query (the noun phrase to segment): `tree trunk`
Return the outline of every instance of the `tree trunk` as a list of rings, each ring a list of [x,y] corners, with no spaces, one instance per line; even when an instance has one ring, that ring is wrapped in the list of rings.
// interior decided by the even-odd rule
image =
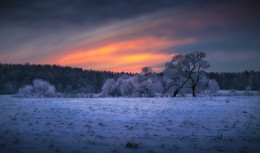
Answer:
[[[195,92],[196,86],[192,86],[192,96],[195,97],[196,97]]]
[[[176,97],[179,91],[179,89],[176,89],[173,94],[173,97]]]

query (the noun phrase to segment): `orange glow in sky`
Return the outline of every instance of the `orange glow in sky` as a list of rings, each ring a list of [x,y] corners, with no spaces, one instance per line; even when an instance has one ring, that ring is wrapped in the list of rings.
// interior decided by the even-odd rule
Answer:
[[[107,44],[93,49],[87,50],[82,50],[78,49],[78,50],[71,51],[65,55],[62,56],[55,60],[57,64],[62,65],[78,66],[79,65],[84,68],[87,69],[106,70],[118,72],[124,71],[127,72],[140,72],[142,67],[146,66],[150,66],[152,67],[166,62],[170,60],[174,54],[159,52],[159,50],[166,49],[174,45],[190,43],[194,41],[193,39],[188,39],[180,41],[169,40],[161,38],[149,37],[143,37],[145,38],[140,38],[132,40],[118,42],[114,42],[107,45]],[[161,71],[158,69],[153,69],[156,71]]]

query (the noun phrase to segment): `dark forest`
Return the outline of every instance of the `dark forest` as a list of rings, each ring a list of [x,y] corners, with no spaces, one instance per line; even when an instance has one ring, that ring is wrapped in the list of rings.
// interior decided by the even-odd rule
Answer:
[[[116,80],[118,78],[123,75],[128,75],[132,76],[135,74],[122,72],[120,73],[116,73],[108,71],[104,71],[84,70],[80,68],[65,67],[54,65],[40,65],[30,64],[0,64],[0,94],[13,94],[17,92],[20,88],[28,84],[32,84],[34,79],[40,79],[48,81],[55,86],[57,92],[66,93],[99,93],[105,81],[112,78]],[[260,90],[260,71],[245,71],[243,72],[207,72],[207,76],[211,79],[215,79],[219,84],[220,90],[245,90],[246,87],[249,86],[254,90]],[[158,73],[157,76],[162,78],[163,74],[162,73]]]

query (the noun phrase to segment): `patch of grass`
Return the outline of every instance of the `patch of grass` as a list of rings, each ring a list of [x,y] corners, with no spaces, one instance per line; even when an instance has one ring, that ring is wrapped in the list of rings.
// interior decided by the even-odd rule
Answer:
[[[149,153],[153,153],[155,152],[151,149],[152,150],[150,150],[145,151]]]
[[[164,148],[165,145],[163,144],[162,143],[160,147],[163,148]]]
[[[133,148],[137,149],[139,145],[140,144],[129,142],[127,142],[126,147],[127,148]]]
[[[78,148],[77,150],[72,152],[73,153],[82,153]]]
[[[132,130],[134,127],[126,125],[127,126],[123,126],[125,127],[129,130]]]
[[[220,152],[223,152],[225,150],[223,148],[219,147],[216,149]]]
[[[245,146],[241,148],[239,153],[246,153],[248,148]]]
[[[14,117],[11,117],[11,120],[15,121],[17,119],[15,115]]]
[[[230,99],[228,97],[225,102],[228,103],[230,102]]]
[[[20,141],[18,137],[15,138],[13,143],[16,144],[18,144]]]
[[[85,127],[90,128],[92,128],[92,126],[88,124],[85,124]]]
[[[58,148],[54,151],[56,152],[60,152],[62,151]]]
[[[88,141],[89,144],[93,144],[93,145],[97,143],[91,140]]]
[[[106,126],[101,122],[97,124],[100,126]]]
[[[105,137],[101,135],[97,135],[97,138],[101,138],[101,139]]]
[[[2,143],[1,145],[0,143],[0,148],[5,148],[6,146],[6,144]]]
[[[222,139],[222,134],[221,134],[216,137],[216,138],[220,140]]]
[[[49,144],[49,148],[51,149],[55,146],[53,144]]]
[[[175,144],[174,143],[171,149],[172,152],[175,153],[179,153],[180,147]]]

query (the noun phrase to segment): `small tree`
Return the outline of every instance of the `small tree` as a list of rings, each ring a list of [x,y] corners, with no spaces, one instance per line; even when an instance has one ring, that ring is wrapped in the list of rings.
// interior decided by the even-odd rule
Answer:
[[[209,79],[208,86],[209,93],[212,97],[212,95],[218,94],[217,93],[219,90],[219,85],[217,81],[213,79],[211,79],[210,81]]]
[[[155,73],[153,73],[153,71],[151,67],[145,67],[141,69],[143,70],[142,71],[141,75],[136,75],[135,78],[136,91],[139,93],[139,96],[146,97],[154,97],[156,93],[158,93],[162,91],[162,84],[161,82]]]
[[[53,97],[55,94],[55,87],[48,82],[40,79],[35,79],[33,82],[33,91],[35,95],[35,96],[40,97]]]
[[[251,92],[251,87],[249,86],[247,86],[245,90],[245,94],[246,96],[250,96],[251,95],[250,90]]]
[[[142,69],[142,73],[143,75],[147,75],[153,73],[152,68],[150,67],[143,67]]]
[[[106,81],[102,87],[102,90],[105,96],[109,96],[109,95],[114,97],[116,96],[120,96],[120,94],[116,85],[116,81],[113,79],[110,79],[106,80]]]
[[[102,89],[104,96],[118,96],[137,97],[153,97],[156,93],[160,93],[162,90],[162,86],[161,82],[158,78],[157,75],[152,73],[152,69],[147,67],[146,67],[142,69],[142,74],[137,74],[134,76],[130,77],[125,75],[119,78],[115,81],[114,79],[108,79],[103,86]]]
[[[32,87],[31,85],[27,85],[20,89],[19,88],[18,94],[22,96],[29,97],[54,97],[55,95],[55,87],[48,82],[40,79],[34,79]]]
[[[134,81],[134,77],[129,77],[131,78],[128,78],[122,81],[120,87],[120,92],[122,96],[128,96],[133,97],[131,96],[135,97],[137,96],[136,89]]]
[[[18,91],[18,95],[24,97],[32,97],[33,95],[32,96],[33,91],[32,93],[33,89],[33,86],[31,85],[25,85],[24,87],[19,89]]]
[[[151,74],[149,75],[138,75],[134,76],[134,85],[138,96],[141,97],[155,97],[153,96],[157,93],[160,93],[162,90],[162,85],[160,81],[156,75],[157,74]]]

